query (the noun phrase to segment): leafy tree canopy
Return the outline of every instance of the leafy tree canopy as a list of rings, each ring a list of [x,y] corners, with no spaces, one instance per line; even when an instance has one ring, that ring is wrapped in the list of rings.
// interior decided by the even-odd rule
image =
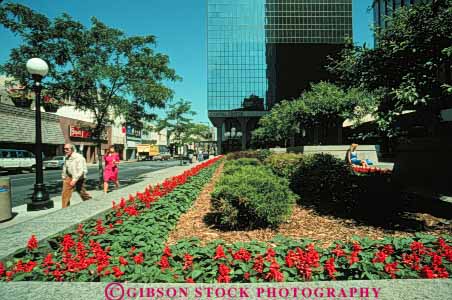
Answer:
[[[169,105],[165,117],[157,120],[157,125],[155,129],[158,132],[166,128],[167,130],[167,136],[172,138],[177,146],[181,146],[189,142],[189,138],[194,126],[191,116],[193,116],[197,113],[191,110],[191,102],[181,99],[175,103]]]
[[[396,116],[406,110],[414,110],[424,115],[424,119],[427,123],[431,122],[431,117],[437,116],[440,109],[450,106],[451,82],[452,42],[452,0],[436,0],[431,3],[422,5],[414,5],[398,9],[391,18],[387,18],[387,27],[376,29],[377,44],[375,49],[368,49],[364,47],[348,47],[343,51],[340,60],[332,61],[329,68],[338,79],[339,84],[346,87],[362,87],[370,91],[377,92],[383,95],[380,100],[378,111],[378,123],[381,129],[390,136],[394,134],[394,123]]]
[[[179,78],[169,66],[168,56],[154,52],[155,36],[127,36],[124,32],[110,27],[94,17],[91,20],[91,26],[87,27],[67,14],[51,19],[23,5],[8,2],[0,5],[0,24],[22,38],[23,43],[18,47],[11,50],[9,60],[0,67],[2,71],[12,76],[23,85],[30,86],[30,77],[25,68],[26,61],[32,57],[40,57],[49,64],[49,74],[44,78],[45,88],[56,96],[73,100],[77,108],[92,112],[95,117],[97,130],[101,130],[112,121],[112,111],[125,114],[132,109],[146,118],[146,108],[164,107],[165,101],[172,96],[172,91],[161,82],[165,80],[178,80]]]
[[[70,99],[75,103],[76,108],[91,112],[94,117],[95,126],[92,136],[100,143],[100,137],[106,126],[112,123],[115,116],[121,114],[140,127],[141,119],[153,117],[145,110],[157,107],[164,107],[167,100],[172,97],[172,90],[162,83],[166,80],[173,81],[179,79],[174,70],[169,67],[169,59],[166,55],[154,52],[155,36],[127,36],[124,32],[110,27],[93,17],[89,28],[73,19],[67,14],[51,19],[21,4],[6,2],[0,4],[0,23],[22,39],[22,43],[19,47],[12,49],[8,61],[0,67],[1,71],[13,77],[23,85],[31,87],[31,79],[25,67],[28,58],[39,57],[49,64],[49,73],[44,79],[44,86],[47,94],[57,98]],[[99,178],[102,183],[102,163],[99,159]],[[98,146],[98,158],[102,155]]]
[[[354,120],[357,125],[361,121],[366,114],[372,113],[375,109],[375,97],[360,89],[356,88],[345,90],[336,85],[326,82],[322,82],[311,85],[311,90],[304,93],[297,99],[289,101],[285,100],[273,107],[269,114],[262,117],[259,122],[259,127],[253,133],[252,139],[255,144],[270,142],[271,143],[276,143],[283,142],[285,145],[288,139],[300,133],[301,129],[319,125],[324,126],[332,124],[341,126],[342,122],[346,119]]]

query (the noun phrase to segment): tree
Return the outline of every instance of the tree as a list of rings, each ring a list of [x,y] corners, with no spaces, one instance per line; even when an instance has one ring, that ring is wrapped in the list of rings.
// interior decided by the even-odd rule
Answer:
[[[50,71],[43,81],[48,94],[73,100],[76,108],[92,113],[95,125],[92,135],[98,144],[97,156],[101,158],[101,137],[107,125],[111,124],[115,116],[121,114],[128,115],[133,111],[135,121],[152,116],[147,113],[147,109],[165,106],[165,101],[172,97],[172,91],[161,82],[168,80],[173,81],[179,79],[174,70],[168,67],[169,60],[166,55],[154,52],[152,48],[155,44],[155,36],[127,36],[121,31],[110,27],[93,17],[89,28],[71,18],[67,13],[52,20],[23,5],[11,3],[0,4],[0,23],[22,38],[23,43],[18,47],[11,50],[9,60],[0,67],[2,71],[12,76],[23,85],[30,86],[30,79],[24,66],[28,58],[39,57],[48,62]],[[99,178],[102,183],[102,162],[99,158]]]
[[[285,146],[286,148],[288,139],[293,137],[300,132],[302,125],[306,125],[307,116],[310,114],[309,110],[303,101],[294,100],[292,101],[283,100],[282,102],[275,105],[272,109],[269,114],[265,115],[260,119],[258,124],[259,126],[252,134],[252,143],[256,146],[263,146],[267,144],[275,144]]]
[[[451,68],[452,62],[451,50],[452,24],[452,0],[438,0],[428,4],[420,4],[398,9],[391,18],[388,18],[386,28],[377,28],[377,47],[373,49],[367,49],[362,47],[348,48],[343,51],[340,59],[331,62],[329,68],[338,78],[340,83],[346,86],[362,87],[370,91],[384,94],[379,101],[377,125],[386,136],[391,137],[397,134],[395,123],[399,114],[407,110],[415,110],[418,118],[433,130],[440,110],[446,107],[450,107]]]
[[[167,132],[167,139],[168,143],[169,143],[171,136],[176,146],[176,147],[183,146],[189,142],[190,133],[191,133],[193,126],[192,120],[189,116],[193,116],[197,113],[191,110],[191,102],[180,99],[179,101],[173,104],[170,104],[166,112],[165,118],[157,120],[157,125],[155,129],[158,132],[166,128]]]
[[[272,143],[281,144],[282,141],[285,147],[289,139],[300,133],[300,129],[318,126],[326,126],[330,125],[341,126],[345,119],[352,119],[358,125],[365,115],[371,113],[375,110],[375,97],[362,90],[355,88],[345,90],[336,85],[326,82],[319,82],[321,83],[311,84],[311,90],[304,93],[297,99],[290,101],[283,101],[273,107],[269,114],[262,117],[259,122],[259,127],[253,133],[253,139],[254,143]]]

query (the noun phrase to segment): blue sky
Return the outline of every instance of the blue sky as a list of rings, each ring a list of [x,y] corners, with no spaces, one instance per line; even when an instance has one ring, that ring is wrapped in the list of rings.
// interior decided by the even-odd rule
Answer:
[[[93,0],[89,1],[65,0],[22,0],[13,2],[21,3],[52,18],[66,12],[74,18],[86,25],[90,24],[90,17],[95,16],[100,20],[110,26],[121,30],[128,35],[155,35],[157,39],[156,51],[167,54],[170,59],[170,66],[184,79],[180,82],[171,83],[170,87],[175,91],[175,100],[182,98],[192,102],[192,108],[197,114],[194,120],[203,122],[208,121],[207,114],[207,68],[206,13],[205,0]],[[373,38],[370,28],[372,21],[372,14],[368,9],[373,0],[353,0],[353,28],[354,42],[361,45],[365,43],[369,46],[373,46]],[[9,51],[20,43],[20,39],[13,36],[11,32],[0,26],[0,63],[4,63],[8,59]]]

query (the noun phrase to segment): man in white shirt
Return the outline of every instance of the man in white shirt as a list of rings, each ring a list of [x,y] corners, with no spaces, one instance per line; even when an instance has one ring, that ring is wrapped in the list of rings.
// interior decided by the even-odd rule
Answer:
[[[75,147],[71,144],[64,144],[64,150],[66,157],[62,173],[63,184],[62,195],[62,208],[65,208],[69,206],[72,195],[74,189],[78,192],[80,196],[84,201],[88,200],[92,198],[90,194],[86,190],[84,184],[87,173],[87,167],[85,158],[80,154],[75,152]]]

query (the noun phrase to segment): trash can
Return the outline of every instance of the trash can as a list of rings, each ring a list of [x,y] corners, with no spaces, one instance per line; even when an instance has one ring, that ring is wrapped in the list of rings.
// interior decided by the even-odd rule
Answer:
[[[12,209],[11,190],[10,177],[0,177],[0,222],[8,220],[12,218]]]

